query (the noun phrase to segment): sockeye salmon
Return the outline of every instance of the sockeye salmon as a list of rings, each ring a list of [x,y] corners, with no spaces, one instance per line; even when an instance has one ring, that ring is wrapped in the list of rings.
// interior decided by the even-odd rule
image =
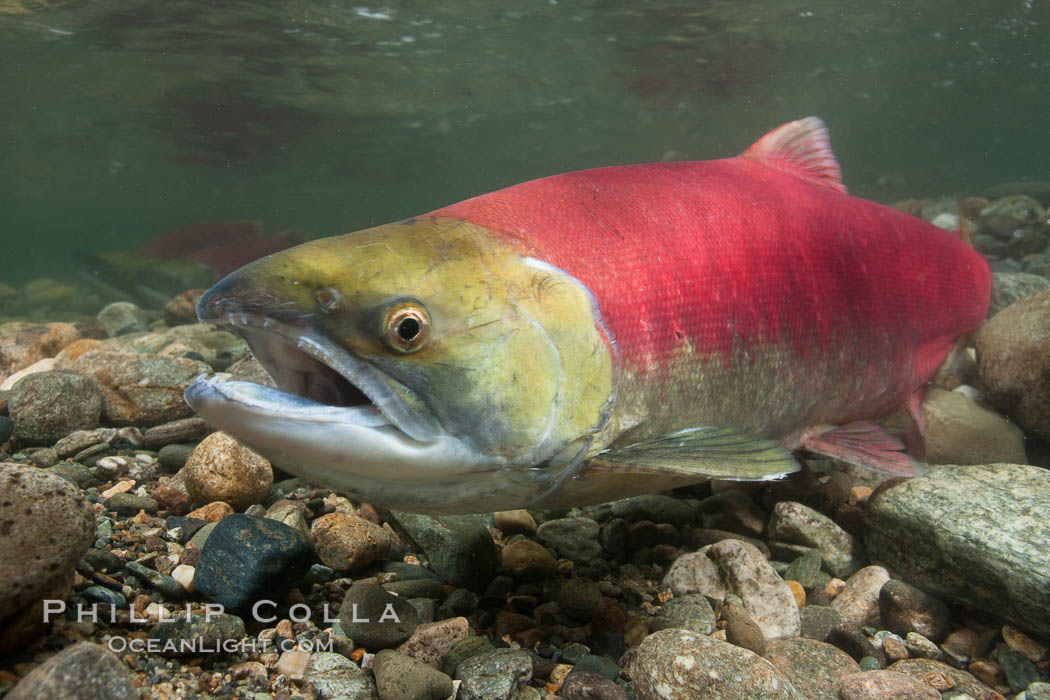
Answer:
[[[914,475],[919,467],[900,442],[872,422],[904,405],[917,420],[924,389],[957,340],[980,326],[989,304],[990,274],[986,262],[955,235],[891,208],[847,195],[822,122],[812,117],[782,125],[733,159],[598,168],[543,178],[477,197],[409,220],[308,243],[258,260],[229,275],[200,298],[198,317],[241,333],[279,388],[216,377],[199,379],[186,393],[187,402],[210,424],[228,432],[288,471],[376,504],[420,512],[448,513],[593,503],[700,481],[709,477],[749,480],[776,478],[800,468],[792,453],[802,449],[895,474]]]

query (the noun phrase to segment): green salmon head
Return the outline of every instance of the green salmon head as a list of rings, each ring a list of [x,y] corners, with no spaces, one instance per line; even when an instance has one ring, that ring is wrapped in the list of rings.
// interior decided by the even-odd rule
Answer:
[[[201,321],[229,325],[244,336],[279,388],[217,378],[201,379],[187,391],[187,402],[212,425],[231,433],[284,469],[380,505],[427,512],[475,512],[523,506],[536,501],[572,475],[593,438],[607,421],[617,380],[613,344],[603,331],[595,301],[587,288],[566,272],[513,250],[493,232],[461,220],[426,217],[308,243],[256,261],[225,278],[203,296],[197,308]]]

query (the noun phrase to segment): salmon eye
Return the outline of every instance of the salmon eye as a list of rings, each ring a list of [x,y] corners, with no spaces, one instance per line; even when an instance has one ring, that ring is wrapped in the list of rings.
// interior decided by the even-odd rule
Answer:
[[[393,350],[403,353],[409,353],[416,352],[424,346],[428,337],[430,328],[430,318],[425,308],[417,302],[402,302],[388,309],[384,317],[384,335],[387,343]]]
[[[325,311],[332,311],[337,307],[340,297],[338,290],[332,287],[328,287],[317,291],[315,296],[318,303]]]

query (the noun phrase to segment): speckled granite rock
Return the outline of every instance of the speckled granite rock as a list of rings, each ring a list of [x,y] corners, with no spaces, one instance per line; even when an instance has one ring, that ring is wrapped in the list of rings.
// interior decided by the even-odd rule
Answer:
[[[59,370],[33,374],[18,381],[9,393],[9,411],[14,423],[14,438],[35,444],[50,444],[77,430],[89,430],[98,426],[102,405],[102,398],[99,385],[92,377],[76,372]]]
[[[864,556],[863,549],[857,541],[828,517],[800,503],[789,501],[782,501],[775,506],[768,528],[768,533],[771,539],[789,542],[819,549],[822,555],[824,567],[831,575],[841,578],[846,578],[863,565]]]
[[[715,562],[732,593],[740,597],[751,618],[758,624],[767,640],[797,636],[801,629],[799,614],[793,593],[758,550],[748,543],[738,540],[723,540],[707,549],[707,556]]]
[[[40,698],[62,698],[66,700],[94,700],[101,698],[120,700],[139,698],[134,673],[114,654],[101,645],[83,641],[64,649],[33,670],[6,696],[7,700],[34,700]]]
[[[922,476],[896,485],[876,495],[869,506],[868,549],[873,560],[898,574],[901,578],[939,598],[967,603],[1003,616],[1037,635],[1050,635],[1050,547],[1050,522],[1045,515],[1050,498],[1050,470],[1022,465],[995,464],[982,466],[946,466],[934,468]]]
[[[750,651],[716,639],[683,630],[668,629],[651,634],[642,641],[631,663],[631,670],[639,700],[664,700],[668,698],[703,698],[707,700],[803,700],[803,696],[773,664]]]
[[[796,689],[811,700],[836,700],[838,683],[845,677],[860,670],[859,665],[848,655],[832,645],[811,639],[797,638],[773,641],[766,649],[765,658],[777,668],[792,684]]]
[[[941,694],[931,686],[921,681],[896,672],[884,670],[876,670],[860,673],[856,673],[845,678],[840,685],[838,697],[842,700],[940,700]]]

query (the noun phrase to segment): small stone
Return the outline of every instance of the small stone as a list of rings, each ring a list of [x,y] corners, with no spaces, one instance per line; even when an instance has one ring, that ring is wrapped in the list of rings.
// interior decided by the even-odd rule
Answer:
[[[675,596],[696,593],[718,600],[725,600],[726,590],[721,578],[718,567],[704,552],[695,552],[681,555],[673,563],[664,577],[662,583],[663,587],[670,590]]]
[[[459,664],[456,675],[461,682],[456,700],[510,700],[516,696],[527,686],[532,677],[532,661],[528,653],[522,650],[504,649],[498,649],[473,656]]]
[[[523,534],[530,536],[535,534],[537,530],[537,525],[535,519],[527,510],[521,509],[516,510],[500,511],[493,513],[494,524],[498,528],[506,535]]]
[[[1023,690],[1030,684],[1040,680],[1039,670],[1032,662],[1019,653],[1012,651],[1004,651],[998,654],[998,663],[1006,678],[1008,684],[1013,692],[1019,692]]]
[[[950,621],[950,611],[945,604],[915,587],[902,581],[892,579],[883,585],[879,593],[879,607],[881,618],[887,628],[900,635],[906,635],[910,632],[918,633],[931,640],[942,640],[947,632]]]
[[[216,648],[226,641],[241,640],[245,634],[244,622],[239,617],[230,614],[213,612],[207,615],[199,613],[181,614],[170,620],[160,622],[151,629],[150,636],[162,656],[175,657],[196,655],[201,647]]]
[[[453,585],[479,591],[492,579],[498,566],[499,557],[497,549],[483,517],[467,515],[431,516],[393,511],[391,515],[426,555],[432,570]]]
[[[377,689],[381,698],[412,700],[444,700],[453,694],[452,679],[445,674],[412,658],[387,648],[377,653],[373,661],[373,671],[375,675]]]
[[[559,692],[559,697],[569,700],[628,700],[628,694],[612,680],[595,673],[574,670],[565,677]]]
[[[766,643],[766,638],[761,627],[752,619],[743,605],[734,600],[727,602],[723,612],[727,622],[725,630],[727,642],[734,645],[751,651],[760,656],[765,655]]]
[[[1047,645],[1037,642],[1012,625],[1006,623],[1002,628],[1002,635],[1007,646],[1012,650],[1021,654],[1031,661],[1037,663],[1046,659],[1048,650]]]
[[[444,656],[442,663],[442,667],[445,672],[454,678],[458,677],[457,672],[458,666],[466,660],[475,656],[492,650],[493,646],[486,636],[469,636],[455,643]]]
[[[711,546],[706,553],[716,564],[722,576],[734,594],[740,597],[750,616],[761,629],[765,638],[770,640],[778,638],[798,636],[800,629],[800,621],[798,608],[791,590],[756,548],[740,540],[725,540]]]
[[[555,575],[557,571],[557,562],[549,551],[542,545],[531,540],[520,539],[506,545],[501,552],[501,568],[516,578],[528,581],[543,579]]]
[[[1050,700],[1050,683],[1044,682],[1038,682],[1030,684],[1026,689],[1024,700]]]
[[[418,626],[418,613],[408,600],[387,592],[375,583],[355,582],[347,591],[339,611],[339,620],[345,634],[359,644],[371,650],[395,647],[408,639]]]
[[[720,700],[802,700],[803,696],[773,664],[748,650],[705,636],[683,630],[667,629],[649,635],[637,649],[630,664],[631,676],[634,680],[639,700],[655,700],[669,698],[716,698]]]
[[[964,667],[976,657],[978,644],[980,640],[977,632],[968,628],[959,628],[950,633],[941,644],[941,649],[949,661],[960,667]]]
[[[104,307],[97,315],[97,320],[102,324],[107,336],[111,338],[129,333],[144,332],[148,329],[148,321],[145,315],[139,307],[129,302],[113,302]]]
[[[555,551],[560,556],[578,562],[586,562],[602,558],[602,551],[600,541],[600,528],[597,522],[590,518],[578,517],[580,518],[565,518],[546,521],[539,526],[537,535],[541,543]]]
[[[202,520],[207,523],[216,523],[235,512],[234,508],[230,504],[219,501],[209,503],[186,514],[186,518]]]
[[[135,561],[130,561],[125,564],[127,571],[142,579],[148,583],[152,589],[162,594],[169,599],[179,599],[183,597],[185,589],[171,576],[145,566]]]
[[[940,658],[941,654],[939,647],[932,641],[919,633],[913,632],[907,632],[905,639],[905,644],[906,648],[912,656],[920,657],[930,659],[936,659]]]
[[[264,517],[280,522],[296,530],[305,536],[310,537],[310,528],[304,516],[304,510],[300,503],[279,502],[265,510]],[[251,509],[258,508],[262,509],[262,505],[252,505]],[[389,536],[384,530],[383,535],[389,542]],[[318,545],[315,541],[315,550]],[[336,514],[342,516],[344,514]]]
[[[310,529],[315,549],[322,562],[336,570],[357,571],[386,556],[391,544],[391,538],[383,528],[357,516],[334,513],[330,513],[315,520]]]
[[[80,595],[89,601],[120,608],[126,605],[126,598],[120,593],[100,585],[93,585],[85,588],[79,591]]]
[[[1001,668],[995,664],[985,659],[977,659],[968,666],[968,670],[976,678],[983,683],[991,687],[1002,685],[1004,678]]]
[[[842,591],[831,603],[831,607],[837,610],[841,616],[844,624],[854,627],[879,624],[879,594],[882,587],[889,579],[889,573],[881,566],[868,566],[859,570],[848,579]]]
[[[832,630],[841,625],[841,617],[837,611],[829,606],[808,605],[800,611],[801,633],[803,637],[823,642],[827,640]]]
[[[134,515],[141,511],[149,513],[157,512],[159,505],[156,500],[147,496],[141,496],[131,493],[117,493],[106,499],[105,504],[107,509],[122,515]]]
[[[875,670],[852,674],[841,681],[838,690],[840,700],[940,700],[941,694],[923,682],[895,672],[886,670]]]
[[[789,579],[785,581],[794,596],[797,606],[800,610],[806,606],[806,593],[804,588],[799,582]]]
[[[193,583],[193,578],[195,574],[195,567],[184,564],[178,564],[172,571],[170,575],[184,590],[191,593],[195,591]]]
[[[947,678],[952,687],[969,695],[976,700],[1002,700],[1002,696],[976,679],[973,675],[965,671],[957,669],[938,661],[920,658],[912,658],[894,662],[888,670],[901,673],[917,680],[922,680],[932,687],[931,681],[937,678]],[[938,689],[947,690],[947,686],[938,684]]]
[[[848,533],[826,516],[800,503],[789,501],[782,501],[775,506],[769,523],[768,532],[770,537],[815,548],[821,552],[825,568],[831,575],[839,577],[848,576],[861,567],[863,560],[863,552],[858,542]]]
[[[195,568],[193,584],[197,591],[207,599],[223,605],[227,609],[238,609],[246,606],[260,596],[273,599],[290,589],[309,567],[312,553],[309,541],[293,529],[275,521],[241,514],[233,514],[216,523],[204,543]]]
[[[716,625],[716,617],[707,598],[698,594],[685,594],[670,599],[658,608],[655,616],[650,624],[650,630],[654,632],[663,629],[683,629],[705,635],[711,634],[714,630]]]
[[[135,682],[135,674],[114,654],[101,645],[84,640],[62,650],[28,673],[6,696],[6,700],[34,700],[40,698],[61,698],[71,700],[93,700],[97,698],[138,698],[139,694]]]
[[[224,432],[216,432],[208,436],[193,450],[184,468],[186,489],[196,503],[227,502],[237,511],[265,500],[273,484],[273,471],[268,461]]]
[[[298,680],[302,679],[309,664],[311,655],[310,653],[302,650],[295,649],[293,650],[283,651],[274,669],[276,673],[285,675],[294,680]]]
[[[200,440],[206,436],[210,430],[202,418],[194,417],[169,422],[149,428],[145,432],[143,436],[146,449],[156,450],[177,443],[186,443]]]
[[[702,526],[707,529],[721,529],[754,537],[762,534],[766,525],[767,515],[757,507],[748,495],[741,490],[729,489],[715,494],[701,501],[697,506],[697,512],[700,513]]]
[[[856,661],[832,645],[804,638],[773,641],[767,646],[765,657],[771,663],[790,681],[794,688],[810,700],[836,700],[838,683],[848,675],[859,672],[860,668]]]
[[[61,322],[40,325],[29,323],[12,323],[0,325],[0,382],[4,381],[12,374],[44,359],[53,357],[66,346],[78,340],[82,334],[74,324]]]
[[[822,557],[820,550],[813,548],[806,548],[805,553],[793,560],[783,574],[785,580],[793,580],[799,583],[802,587],[811,589],[816,587],[820,580]]]
[[[901,640],[891,637],[889,637],[883,640],[883,649],[886,654],[889,663],[908,658],[909,653],[905,643]]]
[[[8,400],[8,411],[14,423],[13,436],[17,439],[31,444],[52,443],[74,431],[92,429],[98,426],[102,408],[102,397],[99,385],[92,377],[78,372],[58,370],[32,374],[19,381],[10,392]]]
[[[421,599],[429,599],[439,601],[444,601],[448,594],[445,589],[445,585],[432,579],[421,578],[415,579],[388,582],[381,585],[386,590],[406,598]]]
[[[0,445],[2,445],[10,439],[14,430],[14,423],[9,416],[0,416]]]
[[[158,459],[162,467],[169,473],[176,473],[184,467],[190,455],[195,448],[195,445],[187,444],[170,444],[161,447],[158,453]]]
[[[556,601],[564,612],[576,621],[584,623],[589,622],[604,605],[600,587],[596,582],[584,577],[570,578],[563,583],[558,590]]]
[[[602,676],[610,680],[614,680],[620,675],[621,671],[620,667],[613,661],[609,658],[593,654],[586,654],[577,660],[573,669],[583,672],[594,673]]]
[[[456,617],[438,621],[421,624],[414,630],[411,636],[397,647],[398,652],[438,669],[442,668],[448,654],[458,643],[468,638],[470,631],[467,619],[463,617]]]
[[[380,700],[373,678],[352,661],[341,654],[332,652],[316,652],[311,654],[309,664],[303,675],[303,680],[316,688],[322,698],[353,698],[357,700]]]

